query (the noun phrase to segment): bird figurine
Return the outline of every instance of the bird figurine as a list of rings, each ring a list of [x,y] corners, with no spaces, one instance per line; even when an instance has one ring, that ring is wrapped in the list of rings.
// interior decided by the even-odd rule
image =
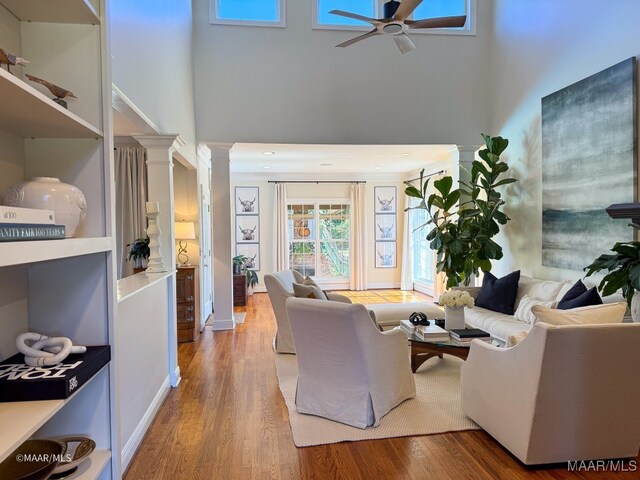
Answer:
[[[25,74],[27,78],[32,81],[40,84],[46,87],[56,98],[52,99],[55,102],[67,109],[67,102],[62,99],[67,98],[77,98],[72,92],[42,79],[29,74]]]
[[[1,48],[0,49],[0,66],[5,63],[7,66],[7,71],[10,72],[10,66],[21,65],[23,66],[28,64],[30,62],[23,58],[12,54],[8,52]]]

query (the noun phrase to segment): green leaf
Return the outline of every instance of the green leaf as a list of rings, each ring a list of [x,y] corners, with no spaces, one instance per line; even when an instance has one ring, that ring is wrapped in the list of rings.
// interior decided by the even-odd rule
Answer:
[[[428,187],[430,179],[431,178],[427,178],[422,188],[422,193],[423,197],[427,195],[426,194]]]
[[[446,176],[438,180],[434,181],[434,187],[444,196],[448,195],[451,190],[453,184],[453,180],[451,176]]]
[[[416,198],[422,199],[423,197],[420,191],[414,186],[410,186],[405,189],[405,194],[408,196]]]
[[[607,296],[611,295],[615,293],[625,285],[629,280],[629,276],[628,271],[624,270],[620,270],[607,275],[604,280],[607,282],[602,291],[603,296]]]
[[[627,244],[620,243],[616,243],[612,249],[614,251],[628,258],[635,259],[640,258],[640,251],[636,248]]]
[[[444,210],[448,211],[457,203],[460,198],[460,192],[459,190],[455,190],[448,196],[446,201],[444,204]]]
[[[514,178],[506,178],[508,179],[504,179],[494,184],[494,188],[496,188],[505,185],[511,184],[517,182],[518,180]]]
[[[640,292],[640,265],[636,265],[630,269],[629,272],[629,281],[634,290],[639,290]]]

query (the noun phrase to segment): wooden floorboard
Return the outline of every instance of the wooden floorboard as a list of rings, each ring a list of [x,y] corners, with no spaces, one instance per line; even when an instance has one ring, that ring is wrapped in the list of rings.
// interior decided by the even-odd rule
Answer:
[[[182,385],[170,392],[127,471],[126,480],[198,480],[279,479],[286,480],[309,479],[341,479],[350,480],[389,479],[484,480],[635,479],[640,477],[639,472],[568,472],[565,465],[540,468],[525,467],[483,431],[456,432],[448,434],[363,441],[302,448],[296,448],[292,439],[287,410],[279,390],[273,359],[272,340],[275,330],[275,321],[267,294],[253,294],[246,308],[235,309],[247,312],[246,320],[233,331],[213,332],[208,326],[195,342],[179,345],[179,362],[182,374]],[[429,297],[420,293],[395,290],[373,290],[365,292],[341,292],[362,303],[429,301]]]

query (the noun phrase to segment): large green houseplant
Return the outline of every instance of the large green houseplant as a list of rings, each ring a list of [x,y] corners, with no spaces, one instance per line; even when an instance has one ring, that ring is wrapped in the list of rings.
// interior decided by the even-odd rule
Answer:
[[[501,137],[492,137],[482,134],[486,147],[479,152],[480,160],[475,160],[472,164],[469,181],[460,181],[460,188],[453,189],[453,177],[447,176],[433,182],[436,192],[428,195],[429,178],[424,179],[424,169],[420,175],[420,184],[419,188],[406,181],[406,195],[420,200],[419,205],[410,209],[423,209],[427,211],[429,220],[421,227],[432,226],[426,237],[437,256],[436,270],[446,275],[446,284],[447,288],[463,284],[468,285],[473,275],[478,275],[480,271],[490,271],[492,267],[491,260],[499,260],[503,255],[502,248],[492,239],[510,219],[502,209],[505,203],[498,188],[518,180],[504,177],[510,167],[499,158],[508,145],[508,140]]]
[[[620,289],[630,308],[635,321],[640,321],[640,295],[636,296],[636,291],[640,291],[640,242],[634,240],[633,242],[617,243],[613,246],[611,254],[603,254],[584,269],[587,277],[602,271],[608,272],[602,279],[598,287],[603,296],[612,295]],[[638,225],[631,225],[638,229]]]

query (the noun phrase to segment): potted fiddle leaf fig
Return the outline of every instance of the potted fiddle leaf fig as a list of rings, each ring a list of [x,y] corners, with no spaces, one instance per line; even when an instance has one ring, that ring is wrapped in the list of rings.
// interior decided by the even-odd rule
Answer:
[[[146,268],[144,264],[149,258],[150,254],[150,250],[149,246],[150,240],[148,236],[136,239],[134,242],[126,245],[130,248],[125,261],[133,261],[133,269],[134,273],[138,273],[144,271]]]
[[[600,256],[584,269],[587,277],[602,271],[608,272],[602,279],[598,287],[603,296],[612,295],[620,289],[631,310],[631,314],[634,322],[640,322],[640,296],[635,293],[640,290],[640,242],[634,240],[633,242],[617,243],[611,249],[612,253]],[[633,224],[634,228],[639,228]]]
[[[420,201],[418,206],[407,209],[424,209],[428,215],[428,221],[419,228],[431,226],[426,238],[430,243],[430,248],[436,251],[437,258],[436,267],[438,273],[444,272],[446,276],[446,287],[450,288],[462,284],[469,285],[472,275],[479,275],[480,271],[491,271],[492,261],[501,259],[503,255],[502,247],[492,239],[510,219],[503,211],[504,202],[499,187],[518,181],[514,178],[504,177],[510,167],[499,158],[508,145],[508,140],[501,137],[492,137],[482,134],[486,146],[478,154],[481,160],[475,160],[472,164],[469,181],[460,181],[460,188],[453,188],[453,177],[447,176],[433,182],[436,191],[428,195],[429,179],[424,180],[424,169],[420,175],[420,184],[419,188],[406,181],[405,194]]]

